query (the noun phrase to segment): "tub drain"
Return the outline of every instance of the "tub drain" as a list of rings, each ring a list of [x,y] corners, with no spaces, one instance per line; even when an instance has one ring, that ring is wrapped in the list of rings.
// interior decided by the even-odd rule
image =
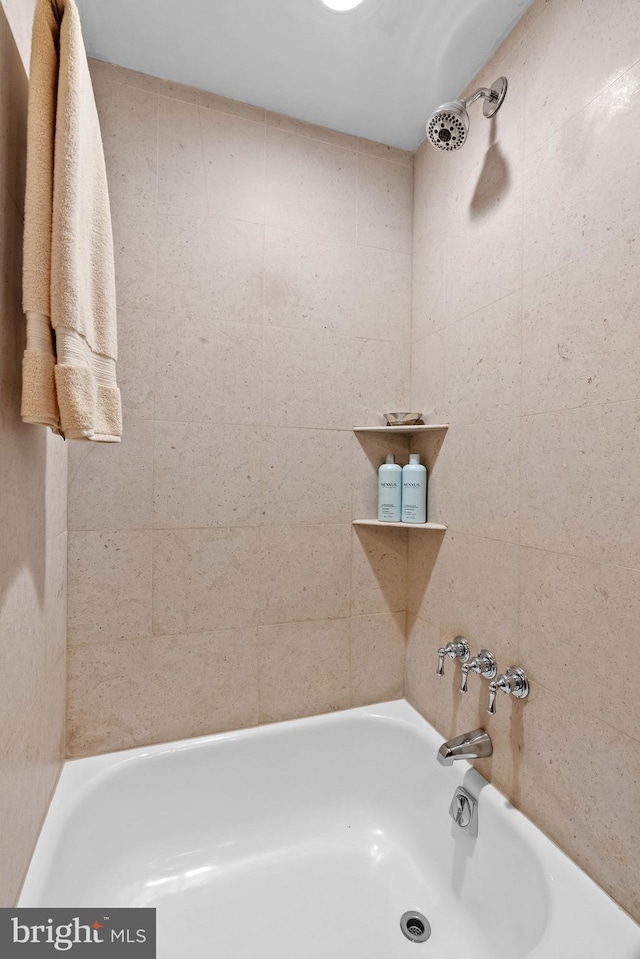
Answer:
[[[419,912],[415,911],[410,911],[403,914],[400,921],[400,925],[402,932],[407,939],[414,942],[424,942],[428,940],[431,934],[431,928],[429,923],[425,916]]]

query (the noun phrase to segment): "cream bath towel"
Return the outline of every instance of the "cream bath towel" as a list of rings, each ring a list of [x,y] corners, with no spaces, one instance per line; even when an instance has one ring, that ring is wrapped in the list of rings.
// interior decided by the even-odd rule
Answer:
[[[23,284],[23,307],[27,317],[27,344],[23,361],[22,420],[44,424],[68,438],[119,443],[122,431],[121,404],[115,373],[117,353],[115,288],[112,232],[102,140],[75,0],[38,0],[34,17],[29,94]]]

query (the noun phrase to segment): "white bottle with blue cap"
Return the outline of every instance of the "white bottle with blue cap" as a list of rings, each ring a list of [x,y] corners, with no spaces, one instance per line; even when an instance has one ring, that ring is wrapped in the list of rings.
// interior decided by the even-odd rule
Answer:
[[[410,454],[410,463],[404,466],[402,472],[402,523],[422,524],[426,522],[427,474],[427,470],[419,461],[419,454]]]

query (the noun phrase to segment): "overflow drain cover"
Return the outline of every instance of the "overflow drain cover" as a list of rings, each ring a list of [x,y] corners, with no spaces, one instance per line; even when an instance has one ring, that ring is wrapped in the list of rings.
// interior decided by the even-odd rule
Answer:
[[[400,925],[402,932],[406,938],[414,942],[424,942],[428,940],[431,935],[431,928],[429,922],[423,914],[417,911],[413,910],[403,914],[400,920]]]

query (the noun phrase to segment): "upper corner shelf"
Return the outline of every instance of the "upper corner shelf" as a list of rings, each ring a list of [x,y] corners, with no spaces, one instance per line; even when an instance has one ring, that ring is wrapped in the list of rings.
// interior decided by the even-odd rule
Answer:
[[[366,426],[362,427],[358,426],[352,428],[355,433],[378,433],[387,435],[398,434],[426,433],[431,432],[442,432],[448,430],[448,424],[429,424],[425,425],[393,426],[380,426],[374,427]]]

